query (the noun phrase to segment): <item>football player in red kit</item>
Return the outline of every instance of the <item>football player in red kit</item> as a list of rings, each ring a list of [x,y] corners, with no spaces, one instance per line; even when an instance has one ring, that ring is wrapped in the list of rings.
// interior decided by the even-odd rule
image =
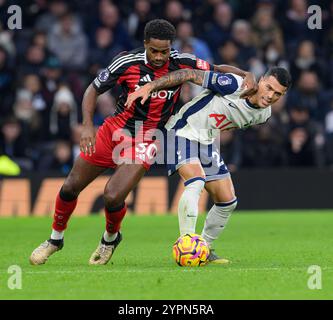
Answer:
[[[85,92],[82,103],[83,119],[83,130],[80,143],[81,154],[76,160],[71,171],[65,180],[56,198],[54,217],[50,239],[44,242],[31,253],[30,262],[35,265],[44,264],[51,255],[62,248],[64,243],[64,233],[69,219],[76,206],[80,192],[96,178],[109,168],[115,169],[114,173],[108,181],[105,187],[104,194],[106,225],[105,231],[100,242],[90,258],[89,264],[106,264],[110,259],[114,251],[122,239],[120,228],[122,220],[126,213],[126,205],[125,200],[130,191],[133,190],[150,166],[158,148],[157,142],[145,135],[146,131],[162,128],[176,108],[180,93],[180,85],[153,93],[143,106],[137,101],[129,108],[125,107],[127,95],[146,83],[158,78],[172,71],[184,68],[188,68],[204,70],[213,70],[224,73],[231,72],[245,78],[244,83],[249,93],[255,89],[257,85],[253,75],[234,67],[222,65],[218,66],[213,65],[190,54],[182,54],[171,48],[171,44],[175,37],[175,28],[167,21],[159,19],[148,22],[144,31],[144,47],[128,52],[121,53],[113,59],[108,67],[100,72],[96,78],[88,87]],[[117,84],[121,86],[122,92],[118,99],[115,114],[107,118],[96,133],[93,124],[93,117],[96,106],[97,97]]]

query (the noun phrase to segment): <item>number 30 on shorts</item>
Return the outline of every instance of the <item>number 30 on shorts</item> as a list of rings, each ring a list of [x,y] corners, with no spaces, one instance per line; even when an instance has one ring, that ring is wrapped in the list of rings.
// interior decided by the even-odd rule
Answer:
[[[135,149],[137,156],[144,161],[146,156],[149,160],[151,160],[156,156],[158,148],[157,147],[155,143],[138,143]]]

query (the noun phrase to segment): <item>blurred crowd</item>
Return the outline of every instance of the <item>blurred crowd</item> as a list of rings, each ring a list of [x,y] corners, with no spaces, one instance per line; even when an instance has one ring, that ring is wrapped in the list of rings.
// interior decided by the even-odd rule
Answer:
[[[52,0],[30,0],[12,1],[0,0],[0,155],[6,155],[13,160],[24,170],[55,170],[64,174],[68,173],[79,150],[82,117],[81,102],[85,89],[101,69],[107,66],[113,57],[120,52],[142,46],[144,25],[153,18],[165,18],[177,28],[177,38],[172,47],[180,51],[192,53],[214,64],[229,64],[251,71],[259,78],[269,66],[277,65],[288,68],[292,74],[293,85],[287,96],[273,106],[273,115],[267,124],[242,131],[231,131],[221,134],[222,154],[231,171],[241,168],[294,166],[333,167],[333,57],[333,1],[280,0],[135,0],[112,1],[108,0]],[[113,113],[120,88],[116,88],[99,97],[94,120],[96,127],[102,124],[104,118]],[[22,30],[9,30],[6,23],[9,16],[7,9],[10,4],[20,5],[23,11]],[[308,26],[308,8],[312,3],[322,7],[322,29],[311,30]],[[182,103],[189,101],[198,91],[197,87],[187,84],[183,87],[181,97]]]

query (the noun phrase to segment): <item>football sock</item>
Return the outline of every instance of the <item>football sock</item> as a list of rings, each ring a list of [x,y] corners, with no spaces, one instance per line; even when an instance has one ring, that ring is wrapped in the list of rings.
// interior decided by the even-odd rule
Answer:
[[[110,243],[116,239],[118,232],[115,233],[111,233],[113,234],[107,232],[106,230],[103,235],[103,238],[106,243]]]
[[[77,198],[71,198],[62,191],[62,188],[56,197],[55,212],[53,218],[53,222],[52,226],[53,230],[59,232],[58,234],[52,232],[51,238],[53,240],[52,235],[59,238],[61,235],[63,238],[63,233],[61,234],[67,227],[67,223],[70,217],[76,206],[77,202]]]
[[[205,179],[201,177],[195,177],[184,182],[185,189],[179,201],[178,208],[178,215],[179,223],[180,235],[183,235],[187,233],[195,233],[195,230],[198,213],[198,204],[200,196],[205,184]]]
[[[123,204],[117,207],[111,208],[105,208],[106,227],[106,231],[103,236],[103,237],[106,242],[110,242],[116,239],[117,234],[120,229],[121,223],[126,213],[127,209],[127,206],[124,202]]]
[[[227,223],[231,214],[237,205],[237,197],[235,199],[229,202],[225,202],[215,203],[208,213],[205,222],[202,234],[202,236],[207,242],[211,246],[213,241],[217,239],[223,230]]]
[[[51,235],[50,239],[51,238],[53,240],[60,240],[64,238],[64,231],[58,231],[53,229]]]

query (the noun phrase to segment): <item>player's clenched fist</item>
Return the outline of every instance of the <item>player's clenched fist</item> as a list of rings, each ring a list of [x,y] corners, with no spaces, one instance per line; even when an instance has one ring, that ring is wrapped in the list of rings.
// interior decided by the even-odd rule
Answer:
[[[95,148],[95,130],[94,126],[90,125],[88,126],[84,126],[83,129],[80,140],[80,150],[86,155],[88,154],[90,157],[96,151]]]

